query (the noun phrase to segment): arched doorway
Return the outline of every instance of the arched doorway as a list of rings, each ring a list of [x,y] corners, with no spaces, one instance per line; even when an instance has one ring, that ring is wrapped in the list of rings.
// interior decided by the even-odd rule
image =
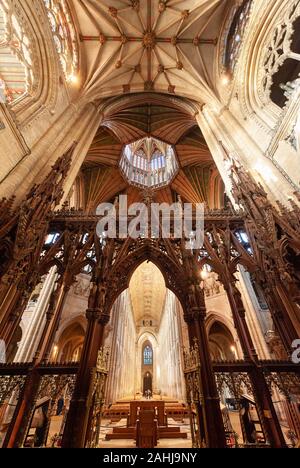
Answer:
[[[152,380],[152,376],[150,372],[146,372],[146,374],[144,374],[143,383],[143,394],[144,396],[148,396],[152,395],[153,391]]]

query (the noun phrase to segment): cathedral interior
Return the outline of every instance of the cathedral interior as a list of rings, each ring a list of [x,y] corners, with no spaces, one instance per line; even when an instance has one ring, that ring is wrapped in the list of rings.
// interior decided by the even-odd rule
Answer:
[[[0,448],[300,448],[300,0],[0,0]],[[159,215],[157,236],[135,223],[140,235],[131,236],[134,208],[143,205],[148,215],[154,205],[169,210],[170,237],[166,235]],[[105,218],[101,208],[106,207],[107,225],[126,226],[126,235],[109,236],[98,227]],[[182,220],[185,207],[190,207],[189,228],[180,238],[174,228]],[[204,213],[202,246],[195,243],[198,207]],[[124,222],[121,203],[126,199],[129,216]]]

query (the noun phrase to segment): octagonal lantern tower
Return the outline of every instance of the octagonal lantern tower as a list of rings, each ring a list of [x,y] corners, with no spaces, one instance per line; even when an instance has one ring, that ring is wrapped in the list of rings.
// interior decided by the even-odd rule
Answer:
[[[179,166],[174,148],[170,145],[162,141],[152,137],[147,137],[129,144],[124,147],[120,161],[120,168],[123,175],[130,185],[155,189],[169,185],[177,174],[179,170]]]

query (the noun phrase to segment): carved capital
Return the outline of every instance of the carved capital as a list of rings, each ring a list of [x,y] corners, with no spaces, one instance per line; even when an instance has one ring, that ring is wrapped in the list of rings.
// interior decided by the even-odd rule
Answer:
[[[199,321],[204,322],[206,318],[206,308],[204,307],[192,307],[185,313],[184,318],[186,322],[187,323],[191,323],[197,321]]]
[[[86,312],[86,317],[88,321],[98,321],[101,325],[105,326],[109,323],[110,317],[110,315],[109,314],[104,312],[102,308],[88,308]]]
[[[108,313],[102,312],[99,318],[99,320],[98,320],[101,325],[105,326],[109,323],[110,319],[110,315]]]
[[[88,321],[95,321],[100,319],[102,312],[102,310],[98,308],[88,308],[86,312],[86,317]]]

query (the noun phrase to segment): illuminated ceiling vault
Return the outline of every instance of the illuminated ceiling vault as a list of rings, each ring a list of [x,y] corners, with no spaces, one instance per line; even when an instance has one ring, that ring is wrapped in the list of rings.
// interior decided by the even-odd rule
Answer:
[[[79,27],[85,71],[85,93],[93,99],[132,92],[155,91],[196,98],[203,103],[210,94],[213,87],[213,65],[216,52],[216,46],[224,17],[224,11],[228,3],[227,0],[112,0],[72,0],[73,8]]]
[[[174,203],[180,194],[183,201],[195,203],[206,202],[210,208],[220,208],[223,204],[224,186],[195,118],[201,104],[215,99],[214,66],[216,62],[217,45],[230,0],[71,0],[72,12],[76,22],[81,45],[80,64],[83,93],[86,100],[93,101],[98,105],[102,121],[75,185],[76,205],[93,213],[100,202],[112,201],[120,194],[127,194],[130,203],[142,200],[141,186],[135,186],[120,168],[120,160],[126,145],[151,137],[173,146],[178,166],[166,184],[155,184],[157,202]]]
[[[178,171],[169,184],[158,189],[155,194],[157,202],[173,203],[179,194],[183,201],[195,203],[205,202],[212,208],[219,208],[223,203],[224,188],[222,181],[209,150],[198,126],[195,121],[193,108],[188,107],[184,101],[153,93],[143,93],[127,97],[109,100],[103,109],[104,119],[87,154],[86,159],[76,183],[76,193],[80,195],[76,205],[90,211],[94,211],[99,203],[111,201],[119,194],[127,194],[130,203],[142,200],[141,188],[132,186],[122,174],[119,166],[122,153],[125,145],[150,136],[170,144],[174,149],[179,167]]]
[[[154,324],[158,325],[160,321],[165,302],[166,292],[165,282],[162,274],[158,268],[151,262],[145,262],[137,268],[132,277],[129,288],[132,306],[136,324],[141,324],[141,320],[152,319]]]

